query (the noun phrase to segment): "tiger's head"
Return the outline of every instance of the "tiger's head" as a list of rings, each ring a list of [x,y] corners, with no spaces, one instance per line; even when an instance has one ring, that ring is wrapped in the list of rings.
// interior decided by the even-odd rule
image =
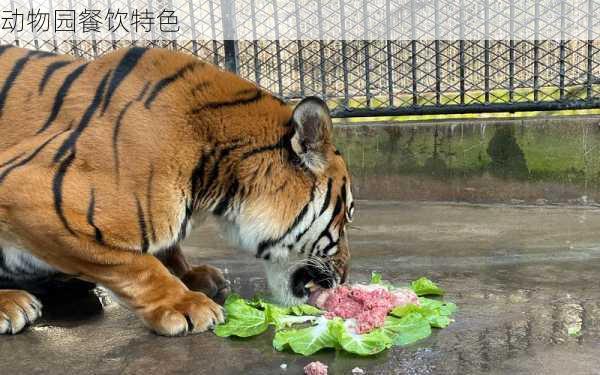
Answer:
[[[354,209],[350,176],[344,160],[332,142],[332,121],[326,104],[320,98],[310,97],[301,101],[288,116],[285,135],[274,145],[260,147],[244,154],[237,166],[237,192],[244,197],[239,206],[235,220],[229,220],[229,235],[242,247],[255,253],[256,257],[265,260],[268,284],[274,296],[281,304],[296,304],[306,302],[312,290],[331,287],[344,282],[347,276],[350,255],[346,234],[346,225],[352,220]]]

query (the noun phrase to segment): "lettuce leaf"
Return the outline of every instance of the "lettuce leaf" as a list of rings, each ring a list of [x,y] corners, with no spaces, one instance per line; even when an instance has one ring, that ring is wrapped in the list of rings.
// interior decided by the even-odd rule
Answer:
[[[297,354],[310,355],[324,348],[342,349],[348,352],[363,356],[376,354],[394,345],[408,345],[431,335],[431,327],[444,328],[451,324],[451,316],[457,309],[455,304],[423,297],[419,297],[419,305],[411,304],[395,307],[386,318],[384,326],[364,334],[356,333],[353,319],[344,320],[340,318],[327,319],[323,316],[324,312],[313,306],[305,304],[288,307],[284,307],[269,302],[261,296],[247,301],[234,293],[226,301],[224,306],[227,314],[226,322],[217,326],[214,331],[218,336],[225,337],[229,336],[248,337],[260,334],[266,331],[271,324],[275,329],[273,343],[274,349],[281,350],[288,348]],[[440,295],[444,292],[436,284],[425,278],[421,278],[411,283],[411,288],[419,295]],[[382,280],[381,274],[372,273],[372,284],[382,285],[390,289],[394,288],[389,282]]]
[[[415,313],[421,314],[426,319],[427,319],[432,328],[446,328],[451,322],[450,316],[456,311],[456,305],[452,303],[447,303],[421,297],[420,298],[420,305],[409,304],[403,306],[399,306],[393,309],[390,314],[397,317],[404,317],[410,314]]]
[[[424,277],[422,277],[417,280],[413,281],[410,286],[413,291],[419,296],[428,295],[443,295],[444,291],[432,281]]]
[[[374,284],[377,285],[382,286],[389,290],[393,290],[395,288],[394,287],[391,283],[387,281],[382,279],[382,277],[381,273],[376,272],[372,272],[371,276],[371,280],[370,284]]]
[[[334,348],[338,347],[338,339],[331,327],[338,324],[336,319],[329,320],[324,317],[318,317],[315,325],[309,327],[298,329],[289,329],[276,331],[273,343],[274,348],[280,351],[289,346],[293,352],[307,356],[313,354],[322,349],[327,348]]]
[[[382,276],[381,273],[376,272],[372,272],[371,277],[371,284],[380,284],[382,280]]]
[[[227,314],[227,318],[225,323],[216,326],[214,331],[217,336],[224,337],[233,336],[248,337],[257,335],[267,331],[268,325],[265,313],[251,305],[245,300],[238,295],[232,294],[227,299],[224,305]]]
[[[318,317],[310,315],[299,316],[291,315],[284,315],[280,316],[277,316],[269,323],[275,326],[277,330],[291,327],[297,325],[309,323],[312,323],[316,321]]]
[[[312,315],[316,316],[318,315],[322,315],[324,312],[316,307],[306,304],[302,304],[300,305],[292,306],[290,309],[290,313],[294,315]]]
[[[423,297],[419,297],[419,302],[422,307],[430,308],[431,309],[438,310],[442,316],[450,316],[457,311],[457,307],[454,303],[435,300]]]
[[[281,351],[288,347],[295,352],[304,355],[310,355],[322,349],[329,348],[341,348],[348,352],[360,355],[372,355],[380,352],[390,347],[393,340],[386,330],[379,328],[365,334],[358,334],[354,332],[352,320],[343,320],[339,318],[328,319],[324,317],[313,318],[317,320],[315,325],[308,327],[297,329],[288,329],[276,331],[273,343],[274,348]]]
[[[386,326],[388,330],[395,331],[396,334],[393,338],[393,344],[402,346],[407,345],[428,337],[432,333],[429,320],[421,314],[416,312],[413,312],[399,319],[391,317],[386,318]]]
[[[265,299],[256,297],[248,302],[248,304],[262,310],[270,309],[274,312],[280,314],[303,315],[322,315],[324,312],[318,308],[311,305],[305,304],[295,305],[290,307],[286,307],[280,306],[276,304],[268,302]]]
[[[348,352],[364,356],[376,354],[392,346],[393,338],[389,335],[387,331],[382,328],[378,328],[364,334],[359,334],[355,333],[353,320],[351,319],[344,321],[339,318],[334,318],[332,322],[331,328],[337,339],[341,347]]]

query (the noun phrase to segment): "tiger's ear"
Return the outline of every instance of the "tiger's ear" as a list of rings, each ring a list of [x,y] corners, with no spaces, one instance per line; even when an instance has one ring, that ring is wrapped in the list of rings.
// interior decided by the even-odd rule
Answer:
[[[329,110],[325,102],[317,97],[307,97],[297,104],[293,112],[292,119],[295,133],[291,140],[291,147],[296,154],[309,169],[316,171],[322,171],[326,165],[325,150],[327,145],[331,144],[332,130],[332,122]]]

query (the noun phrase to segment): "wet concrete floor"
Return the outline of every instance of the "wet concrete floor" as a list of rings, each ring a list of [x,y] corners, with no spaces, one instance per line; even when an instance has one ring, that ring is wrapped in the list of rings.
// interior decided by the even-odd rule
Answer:
[[[600,248],[600,209],[576,207],[523,207],[418,203],[368,202],[362,200],[351,234],[353,258],[352,281],[366,281],[373,270],[383,272],[384,277],[400,285],[423,275],[436,280],[447,290],[446,299],[457,303],[460,310],[449,328],[435,331],[431,337],[408,347],[392,349],[375,357],[364,358],[328,351],[309,357],[277,352],[272,348],[270,335],[247,339],[223,339],[208,333],[178,338],[159,337],[149,332],[133,314],[115,303],[108,296],[68,297],[61,306],[46,306],[44,318],[22,334],[0,337],[0,374],[301,374],[303,365],[315,359],[329,364],[330,374],[349,374],[357,366],[372,374],[600,374]],[[217,237],[214,223],[208,222],[188,240],[185,250],[196,263],[209,262],[225,269],[236,291],[247,297],[266,288],[262,265],[248,255],[238,254]],[[288,364],[286,371],[279,368],[282,363]],[[578,337],[568,334],[579,331]]]

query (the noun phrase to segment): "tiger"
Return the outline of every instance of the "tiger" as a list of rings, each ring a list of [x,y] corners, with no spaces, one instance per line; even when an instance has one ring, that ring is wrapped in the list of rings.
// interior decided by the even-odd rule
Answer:
[[[0,289],[0,334],[14,334],[23,330],[42,315],[40,299],[19,285],[57,276],[81,280],[107,289],[151,330],[160,335],[177,336],[206,331],[225,321],[223,307],[212,299],[226,288],[221,271],[210,265],[191,266],[183,256],[180,245],[194,227],[213,216],[222,232],[242,252],[258,258],[265,266],[267,284],[275,301],[287,305],[306,303],[312,290],[330,288],[345,282],[349,270],[350,254],[346,228],[354,216],[351,177],[343,157],[333,143],[333,119],[326,103],[317,97],[307,97],[294,104],[279,98],[251,82],[189,54],[168,49],[135,47],[118,49],[89,61],[77,57],[2,45],[0,55]]]

